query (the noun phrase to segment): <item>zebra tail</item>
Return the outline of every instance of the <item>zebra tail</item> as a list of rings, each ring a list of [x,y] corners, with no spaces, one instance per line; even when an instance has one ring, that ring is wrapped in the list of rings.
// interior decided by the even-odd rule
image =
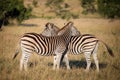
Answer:
[[[14,55],[13,57],[13,61],[15,59],[19,52],[18,50],[17,50]]]
[[[106,43],[101,40],[100,40],[106,47],[109,53],[113,58],[114,56],[112,49],[106,44]]]
[[[13,57],[13,61],[15,59],[19,52],[20,46],[19,48],[19,44],[18,47]]]

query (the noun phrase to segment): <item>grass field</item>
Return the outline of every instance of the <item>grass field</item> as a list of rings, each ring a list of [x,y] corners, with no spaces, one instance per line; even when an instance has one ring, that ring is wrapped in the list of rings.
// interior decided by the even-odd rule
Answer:
[[[39,56],[34,53],[32,54],[30,60],[28,64],[28,72],[20,72],[19,69],[19,61],[21,56],[21,52],[14,61],[13,59],[12,61],[12,56],[14,55],[16,47],[19,42],[19,40],[22,35],[23,34],[27,32],[33,32],[40,33],[43,31],[44,27],[44,25],[48,22],[52,22],[56,25],[57,25],[61,28],[64,24],[65,23],[69,22],[64,20],[58,19],[47,20],[43,19],[31,19],[23,22],[24,25],[16,26],[6,26],[2,28],[3,30],[4,31],[0,31],[0,80],[119,80],[120,78],[120,32],[120,20],[116,20],[112,21],[104,19],[89,19],[85,18],[87,19],[82,19],[70,20],[74,22],[74,24],[81,33],[84,34],[86,33],[93,34],[103,41],[107,43],[112,49],[115,56],[114,58],[110,56],[106,50],[106,49],[103,44],[100,43],[98,52],[98,56],[100,68],[100,72],[98,74],[96,71],[94,62],[92,59],[92,64],[90,70],[91,71],[87,73],[83,70],[85,70],[86,62],[83,54],[79,55],[73,55],[69,54],[70,65],[72,69],[71,70],[67,70],[65,65],[63,64],[60,69],[61,70],[54,70],[52,69],[53,65],[53,56],[46,57],[42,56]]]

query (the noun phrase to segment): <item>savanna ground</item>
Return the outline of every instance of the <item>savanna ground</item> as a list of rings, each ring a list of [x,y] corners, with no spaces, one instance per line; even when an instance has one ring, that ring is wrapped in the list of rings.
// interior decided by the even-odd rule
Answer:
[[[120,47],[119,49],[120,43],[120,20],[114,20],[112,21],[104,19],[91,19],[83,19],[70,20],[73,21],[78,30],[83,34],[87,33],[92,34],[96,36],[100,39],[107,43],[112,49],[115,56],[114,58],[109,55],[106,49],[102,43],[100,43],[98,52],[98,56],[100,68],[100,72],[98,74],[95,70],[95,65],[93,59],[92,60],[92,64],[89,72],[87,73],[84,71],[86,66],[86,62],[83,54],[79,55],[73,55],[69,54],[69,58],[70,62],[71,70],[67,70],[65,65],[63,64],[60,69],[61,70],[54,70],[52,69],[53,65],[53,56],[46,57],[37,55],[34,53],[32,54],[30,60],[28,64],[28,72],[20,72],[19,69],[19,62],[21,55],[21,51],[20,53],[15,60],[12,60],[12,56],[14,55],[16,47],[19,42],[20,37],[25,33],[28,32],[33,32],[40,33],[43,31],[44,27],[44,26],[47,22],[51,22],[60,27],[60,28],[65,25],[63,24],[68,22],[69,21],[58,19],[53,19],[49,20],[43,19],[31,19],[23,22],[23,25],[15,26],[4,26],[2,29],[4,30],[0,32],[0,80],[119,80],[120,78]]]

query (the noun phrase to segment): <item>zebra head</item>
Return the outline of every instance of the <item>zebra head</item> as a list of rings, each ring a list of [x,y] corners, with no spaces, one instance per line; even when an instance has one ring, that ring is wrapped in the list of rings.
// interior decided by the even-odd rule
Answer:
[[[57,32],[61,29],[52,23],[47,23],[46,26],[47,27],[43,30],[42,35],[47,36],[53,36],[57,35]],[[81,35],[81,34],[74,25],[71,29],[72,34],[71,32],[72,36]],[[70,24],[69,25],[73,22],[70,22],[66,24],[66,25]]]
[[[60,28],[55,25],[52,23],[50,23],[48,22],[45,27],[45,28],[42,33],[42,35],[47,36],[53,36],[57,35],[57,34],[60,29]],[[72,27],[71,30],[72,32],[72,36],[81,35],[80,31],[78,31],[76,27]],[[67,23],[70,25],[71,23],[72,22]]]
[[[45,28],[41,34],[45,36],[53,36],[57,35],[57,33],[59,29],[57,26],[52,23],[48,22],[45,26]]]

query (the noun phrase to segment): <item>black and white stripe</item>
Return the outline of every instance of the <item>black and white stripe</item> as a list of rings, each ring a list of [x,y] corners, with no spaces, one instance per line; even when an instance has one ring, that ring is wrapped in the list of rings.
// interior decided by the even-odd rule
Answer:
[[[106,47],[111,56],[113,56],[112,50],[106,45],[108,44],[106,44],[102,41],[98,39],[94,36],[89,34],[84,34],[82,35],[76,36],[72,36],[72,37],[69,44],[68,49],[69,49],[69,53],[76,55],[77,54],[84,53],[87,63],[86,71],[89,71],[89,68],[91,64],[91,53],[93,56],[93,58],[95,62],[97,69],[98,73],[99,71],[99,63],[97,57],[98,43],[98,42],[102,42]]]
[[[95,62],[97,69],[98,72],[99,70],[99,63],[97,57],[98,43],[101,42],[105,45],[108,51],[111,56],[114,56],[111,49],[107,46],[107,44],[97,38],[93,35],[89,34],[85,34],[81,35],[80,32],[78,35],[78,30],[76,29],[74,29],[74,34],[71,38],[70,42],[68,46],[68,53],[74,54],[75,55],[79,54],[84,53],[87,63],[86,71],[88,71],[91,64],[91,53],[93,56],[93,58]],[[67,55],[66,53],[65,58],[66,64],[69,64],[68,57],[67,59]],[[64,55],[62,58],[63,60]],[[52,34],[51,36],[53,36]]]
[[[54,61],[54,70],[57,65],[57,69],[59,69],[60,61],[62,55],[65,51],[66,50],[66,46],[67,46],[70,40],[72,32],[71,30],[72,30],[71,28],[73,27],[73,23],[71,22],[68,23],[68,24],[63,27],[63,28],[59,30],[58,35],[58,36],[49,37],[45,36],[41,35],[43,34],[31,33],[25,33],[21,38],[20,44],[22,52],[22,56],[20,62],[20,69],[21,71],[24,67],[25,70],[27,70],[27,63],[30,56],[32,52],[36,52],[38,54],[43,56],[47,56],[51,55],[56,54],[57,59],[56,60],[58,61]],[[13,58],[15,58],[17,54],[18,53],[16,53]]]

